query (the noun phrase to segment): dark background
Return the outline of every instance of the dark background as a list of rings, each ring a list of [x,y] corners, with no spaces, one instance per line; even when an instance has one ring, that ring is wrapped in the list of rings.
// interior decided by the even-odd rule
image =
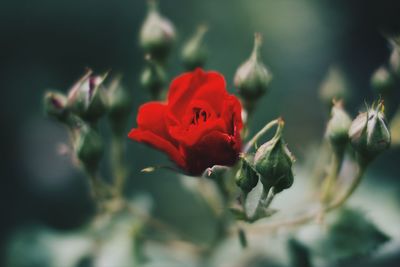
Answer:
[[[0,156],[1,179],[0,192],[0,233],[3,238],[19,226],[31,223],[41,223],[56,229],[73,229],[87,220],[93,210],[83,176],[71,166],[68,158],[56,155],[56,146],[67,138],[63,128],[43,116],[41,102],[45,89],[57,89],[64,92],[82,75],[87,66],[100,73],[109,70],[124,74],[124,84],[133,90],[135,98],[132,110],[135,114],[139,104],[149,99],[137,83],[143,64],[143,55],[138,45],[138,32],[146,13],[146,1],[71,0],[67,1],[41,0],[1,0],[0,5],[0,89],[2,94],[0,106],[1,129],[0,134],[1,149]],[[326,1],[296,1],[202,0],[160,0],[161,12],[173,21],[179,34],[176,48],[170,62],[169,73],[171,77],[183,71],[179,61],[179,49],[181,44],[199,23],[206,23],[210,29],[206,39],[211,54],[206,68],[222,72],[226,77],[230,90],[234,92],[232,81],[235,69],[251,52],[254,31],[259,31],[264,35],[263,58],[274,74],[274,78],[269,95],[262,100],[253,122],[254,130],[259,128],[268,120],[283,114],[287,122],[287,140],[300,160],[306,158],[307,145],[317,141],[322,135],[327,115],[326,111],[318,99],[318,88],[329,67],[334,63],[342,68],[351,84],[353,96],[348,106],[353,116],[365,100],[370,101],[374,98],[369,83],[370,74],[388,58],[391,49],[381,33],[400,33],[400,1],[352,1],[348,0]],[[149,191],[158,200],[168,199],[172,206],[187,198],[187,192],[176,193],[177,181],[163,173],[153,176],[138,174],[140,169],[160,161],[167,162],[164,156],[141,145],[129,141],[128,150],[133,175],[130,180],[130,192]],[[381,168],[383,174],[398,178],[399,151],[387,153],[374,164],[373,168]],[[179,208],[179,214],[173,214],[157,204],[156,209],[160,217],[178,222],[188,213],[199,218],[192,227],[202,224],[201,215],[191,211],[190,201]],[[134,126],[134,113],[130,122]]]

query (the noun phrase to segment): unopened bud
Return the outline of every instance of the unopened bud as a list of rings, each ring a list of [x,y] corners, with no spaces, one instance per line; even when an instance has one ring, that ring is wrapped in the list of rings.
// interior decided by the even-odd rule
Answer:
[[[56,92],[50,92],[52,91],[45,93],[44,100],[44,110],[47,115],[56,119],[62,122],[65,122],[67,118],[68,114],[67,115],[68,112],[66,108],[67,100],[66,96],[60,93]]]
[[[341,150],[345,147],[349,140],[348,133],[349,129],[351,125],[352,121],[350,117],[344,109],[342,101],[335,101],[331,111],[331,117],[328,123],[325,135],[326,137],[332,145],[333,148]]]
[[[75,143],[74,149],[77,157],[85,168],[87,170],[92,172],[96,170],[103,154],[104,147],[103,146],[103,142],[101,137],[96,130],[91,127],[83,122],[81,122],[79,126],[78,133],[78,137]]]
[[[250,163],[245,157],[243,154],[240,158],[241,166],[239,170],[236,175],[236,182],[237,186],[241,188],[243,192],[247,194],[248,193],[257,185],[259,178],[257,173],[253,166]]]
[[[266,192],[273,186],[274,193],[278,193],[285,189],[289,188],[293,183],[293,178],[292,165],[294,161],[294,158],[288,149],[282,137],[283,122],[282,120],[275,135],[271,140],[259,147],[255,155],[254,161],[255,169],[260,175],[260,179]]]
[[[378,68],[373,74],[371,78],[371,85],[372,87],[378,95],[380,95],[384,96],[391,92],[394,89],[395,81],[391,74],[386,67],[382,66],[383,67]]]
[[[400,146],[400,109],[398,109],[398,110],[395,114],[390,123],[391,137],[392,144],[395,146]]]
[[[165,60],[169,53],[175,41],[176,37],[175,29],[172,23],[167,19],[161,16],[158,10],[158,3],[154,0],[149,0],[148,3],[149,10],[146,18],[141,28],[140,33],[140,44],[146,53],[151,54],[154,59],[161,62]]]
[[[234,83],[237,88],[240,95],[243,100],[246,109],[249,110],[253,109],[254,104],[266,91],[271,81],[272,77],[270,72],[261,60],[260,52],[262,41],[262,35],[256,32],[255,37],[253,50],[250,58],[241,65],[236,72],[234,79]]]
[[[343,72],[339,68],[335,67],[331,67],[321,85],[320,90],[320,99],[330,107],[332,104],[333,100],[337,99],[341,99],[346,102],[350,97],[350,90],[349,85]]]
[[[349,135],[352,145],[355,150],[365,162],[368,162],[374,158],[379,154],[390,146],[391,138],[384,115],[384,107],[382,102],[380,102],[375,109],[374,107],[368,109],[366,112],[360,113],[352,123],[349,131]]]
[[[207,50],[204,44],[204,36],[207,31],[207,26],[201,25],[194,34],[185,44],[182,51],[182,60],[184,65],[187,70],[193,70],[198,67],[203,67],[206,61],[207,57]]]
[[[392,52],[389,59],[389,63],[391,71],[398,77],[400,77],[400,50],[399,46],[393,43],[392,46]]]
[[[152,99],[157,100],[160,98],[160,95],[163,88],[167,81],[167,76],[163,67],[159,64],[151,59],[149,55],[146,56],[147,65],[141,75],[141,80],[140,78],[141,86],[149,92],[152,98]]]
[[[116,77],[112,82],[109,88],[108,93],[108,114],[113,132],[116,133],[121,134],[125,132],[125,127],[131,111],[132,105],[133,100],[132,95],[129,90],[128,90],[120,84],[120,79]]]
[[[99,76],[92,76],[92,72],[89,70],[71,89],[68,95],[68,108],[74,113],[83,119],[89,122],[95,122],[102,116],[106,113],[106,97],[103,85],[102,84],[106,76],[107,75]]]

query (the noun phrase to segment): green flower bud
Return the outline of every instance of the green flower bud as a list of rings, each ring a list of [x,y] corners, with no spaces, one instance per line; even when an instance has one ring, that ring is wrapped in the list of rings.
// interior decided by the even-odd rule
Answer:
[[[394,89],[395,81],[391,74],[386,67],[382,66],[382,67],[378,68],[373,74],[371,78],[371,85],[375,92],[379,95],[386,95],[392,91]]]
[[[237,186],[241,188],[243,192],[247,194],[248,193],[257,185],[259,178],[257,173],[255,169],[254,168],[245,157],[246,156],[242,155],[240,157],[241,166],[236,175],[236,182]]]
[[[131,111],[133,102],[133,98],[131,92],[124,87],[120,85],[120,79],[116,77],[112,82],[109,88],[108,93],[108,114],[113,132],[119,134],[125,133],[125,127]]]
[[[393,43],[392,46],[392,52],[389,59],[389,65],[392,72],[398,77],[400,77],[400,49],[397,45]]]
[[[68,108],[74,113],[83,119],[89,122],[95,122],[102,116],[106,113],[106,97],[103,85],[102,84],[106,76],[107,75],[99,76],[92,76],[92,71],[89,70],[70,90],[68,96]]]
[[[271,74],[267,68],[261,60],[260,54],[260,50],[262,42],[262,35],[256,32],[255,37],[253,50],[250,58],[241,65],[236,72],[234,79],[234,83],[238,90],[238,91],[244,102],[244,105],[247,110],[251,110],[253,108],[254,104],[266,91],[270,83],[272,78]]]
[[[75,152],[78,158],[87,171],[94,172],[97,168],[103,153],[104,148],[102,139],[96,130],[91,127],[83,122],[81,122],[78,129],[78,136],[76,141],[74,145]]]
[[[153,0],[149,0],[148,3],[149,8],[147,16],[141,28],[140,33],[140,44],[146,53],[151,54],[153,58],[161,62],[164,61],[169,54],[172,47],[175,41],[176,37],[175,29],[172,23],[167,19],[161,16],[159,12],[157,3]]]
[[[44,100],[44,110],[47,115],[56,119],[62,122],[64,122],[67,120],[68,112],[66,108],[67,100],[66,96],[62,94],[57,92],[52,92],[50,91],[45,93]]]
[[[159,64],[151,59],[149,55],[146,56],[147,65],[143,72],[142,72],[140,80],[141,84],[141,86],[147,90],[148,90],[151,95],[152,99],[157,100],[160,98],[160,95],[163,88],[167,81],[167,76],[165,71],[163,67]]]
[[[398,109],[390,123],[391,137],[392,145],[399,146],[400,144],[400,109]]]
[[[255,169],[260,175],[260,179],[267,193],[272,186],[275,193],[278,193],[285,189],[289,188],[293,183],[293,178],[292,165],[294,161],[294,158],[288,149],[287,146],[282,138],[283,122],[281,122],[275,135],[271,140],[260,146],[256,152],[254,160]]]
[[[184,65],[187,70],[192,70],[198,67],[203,67],[206,61],[207,57],[207,50],[204,44],[203,38],[208,29],[205,25],[201,25],[194,34],[185,44],[182,51],[182,60]]]
[[[376,108],[373,107],[365,112],[359,114],[354,121],[353,121],[349,130],[349,135],[352,145],[356,152],[360,155],[361,159],[367,162],[373,159],[379,154],[390,146],[391,138],[384,115],[384,107],[381,101]]]
[[[321,85],[320,90],[320,98],[326,105],[330,107],[332,105],[332,101],[336,99],[341,99],[345,101],[345,102],[349,100],[350,96],[350,89],[347,81],[343,72],[338,68],[334,66],[330,68],[326,76]]]
[[[334,148],[340,149],[344,149],[349,139],[348,132],[352,122],[351,118],[343,108],[343,101],[334,102],[334,107],[333,105],[331,112],[331,117],[328,123],[325,135]]]

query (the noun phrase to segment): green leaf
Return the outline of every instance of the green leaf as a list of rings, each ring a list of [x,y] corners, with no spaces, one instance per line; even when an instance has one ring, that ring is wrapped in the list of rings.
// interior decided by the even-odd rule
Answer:
[[[344,208],[340,210],[336,217],[328,224],[328,231],[321,243],[321,247],[324,255],[334,261],[348,260],[352,258],[366,256],[376,251],[379,247],[390,239],[387,235],[380,230],[373,222],[371,222],[363,212],[357,209]]]

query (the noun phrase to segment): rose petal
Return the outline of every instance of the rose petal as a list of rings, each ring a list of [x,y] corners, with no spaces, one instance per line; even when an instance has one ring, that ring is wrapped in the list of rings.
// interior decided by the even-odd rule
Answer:
[[[231,135],[240,135],[240,132],[243,126],[243,124],[241,114],[241,109],[242,111],[241,105],[238,99],[233,95],[229,95],[225,100],[224,102],[222,114],[221,116],[223,120],[227,123],[226,126],[227,132]]]
[[[179,152],[178,146],[174,139],[169,135],[165,121],[165,117],[167,109],[167,106],[161,103],[157,102],[150,102],[140,106],[137,118],[138,129],[132,129],[128,136],[130,138],[136,141],[140,142],[144,142],[158,149],[163,151],[169,155],[169,157],[181,167],[185,166],[184,165],[184,161],[182,156]]]
[[[224,77],[220,74],[216,72],[211,71],[207,73],[207,78],[206,82],[201,85],[197,90],[192,99],[207,101],[208,103],[214,110],[217,114],[221,113],[223,105],[223,101],[221,101],[229,95],[226,89],[226,83]]]
[[[186,162],[186,168],[190,174],[195,175],[202,173],[205,169],[214,165],[219,165],[232,166],[237,160],[240,150],[241,146],[240,142],[233,137],[227,134],[222,133],[217,131],[212,131],[201,138],[198,143],[191,147],[187,147],[183,149]]]
[[[221,74],[212,71],[206,72],[199,68],[198,68],[193,72],[182,74],[172,81],[168,96],[168,105],[170,106],[170,110],[179,120],[186,112],[187,107],[193,99],[205,100],[212,106],[215,112],[219,113],[221,109],[221,100],[227,95],[226,88],[226,84],[224,78]]]
[[[139,109],[137,117],[137,121],[138,129],[144,130],[148,130],[170,141],[172,141],[169,134],[167,130],[165,117],[167,110],[167,106],[159,102],[148,102],[148,103],[141,105]]]
[[[219,131],[225,133],[227,132],[226,123],[215,113],[213,109],[207,101],[205,101],[194,99],[187,108],[187,113],[183,117],[180,122],[176,123],[171,121],[166,124],[170,125],[168,129],[171,137],[187,146],[190,146],[194,144],[203,136],[208,132],[213,131]],[[203,120],[202,116],[197,122],[193,123],[193,120],[195,115],[196,114],[192,111],[197,109],[206,112],[207,118]],[[219,100],[223,103],[224,101]]]
[[[171,136],[179,142],[187,146],[192,146],[198,142],[200,138],[201,138],[209,132],[214,131],[225,133],[227,128],[225,128],[226,122],[221,119],[215,119],[203,124],[190,126],[188,130],[180,126],[175,126],[169,127],[169,132]]]
[[[143,142],[149,145],[166,153],[172,161],[173,161],[180,167],[186,169],[184,157],[180,154],[178,149],[172,143],[148,130],[132,129],[128,135],[128,137],[134,140],[139,142]]]

